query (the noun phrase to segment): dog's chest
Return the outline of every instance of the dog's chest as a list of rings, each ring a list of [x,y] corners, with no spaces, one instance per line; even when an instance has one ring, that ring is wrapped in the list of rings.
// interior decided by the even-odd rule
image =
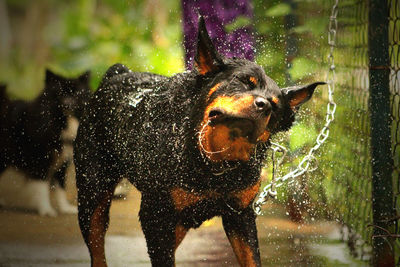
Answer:
[[[170,192],[171,200],[181,222],[179,222],[187,227],[196,227],[200,226],[202,222],[215,216],[221,215],[225,213],[240,213],[251,204],[258,192],[260,185],[260,181],[257,182],[245,188],[223,194],[212,190],[200,193],[189,191],[179,187],[173,188]]]

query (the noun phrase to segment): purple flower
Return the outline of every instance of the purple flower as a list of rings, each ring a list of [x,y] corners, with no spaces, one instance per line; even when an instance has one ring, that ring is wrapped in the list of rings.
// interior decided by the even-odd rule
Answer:
[[[225,26],[231,24],[239,17],[245,17],[249,19],[253,19],[253,12],[250,0],[237,0],[233,1],[229,0],[182,0],[183,10],[184,43],[185,51],[185,62],[187,69],[191,69],[196,47],[197,35],[197,30],[198,16],[202,15],[205,20],[208,32],[215,46],[219,53],[227,57],[232,57],[245,58],[249,60],[254,60],[253,28],[249,25],[236,29],[229,33],[225,30]]]

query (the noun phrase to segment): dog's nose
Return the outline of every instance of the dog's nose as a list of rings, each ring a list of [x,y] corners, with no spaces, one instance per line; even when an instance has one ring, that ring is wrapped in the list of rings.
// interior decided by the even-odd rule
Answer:
[[[268,100],[260,96],[255,98],[254,103],[255,106],[258,111],[270,111],[272,107]]]

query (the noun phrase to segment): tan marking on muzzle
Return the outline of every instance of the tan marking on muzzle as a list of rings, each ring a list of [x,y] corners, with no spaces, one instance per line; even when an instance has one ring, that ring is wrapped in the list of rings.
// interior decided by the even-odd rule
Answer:
[[[218,108],[222,110],[226,113],[233,116],[241,113],[247,109],[253,104],[254,100],[254,96],[250,95],[245,95],[247,96],[240,97],[240,98],[228,96],[220,96],[215,99],[206,109],[204,115],[203,122],[207,122],[208,120],[208,115],[211,110],[215,108]]]
[[[202,146],[208,151],[212,153],[205,153],[212,161],[233,160],[237,160],[248,161],[251,156],[251,152],[253,151],[254,145],[249,142],[247,138],[243,137],[232,139],[230,133],[231,129],[224,125],[221,124],[213,126],[208,126],[204,134],[204,138],[202,140]]]
[[[234,160],[248,161],[249,160],[254,149],[255,145],[249,142],[247,138],[240,136],[233,139],[231,133],[234,130],[222,124],[212,125],[214,126],[209,125],[210,120],[209,115],[210,111],[214,109],[220,109],[224,114],[228,114],[230,116],[240,115],[252,108],[254,101],[254,96],[248,95],[239,98],[228,96],[218,96],[205,110],[201,127],[199,142],[199,149],[203,150],[211,161]],[[264,131],[256,141],[264,142],[268,140],[270,132]],[[270,117],[269,115],[266,120],[266,125],[267,125]]]

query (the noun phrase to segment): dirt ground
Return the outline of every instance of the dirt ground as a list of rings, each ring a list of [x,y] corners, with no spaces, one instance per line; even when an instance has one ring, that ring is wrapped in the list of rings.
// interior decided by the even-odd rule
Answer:
[[[0,266],[90,266],[88,251],[83,242],[79,229],[76,215],[60,215],[56,217],[40,217],[36,213],[2,207],[0,211]],[[257,220],[263,266],[338,266],[355,266],[354,262],[350,261],[342,244],[337,242],[338,237],[336,225],[328,222],[316,222],[305,224],[297,224],[289,221],[285,212],[281,207],[271,203],[263,208],[268,212],[263,216],[259,216]],[[110,213],[110,225],[106,238],[106,256],[110,266],[151,266],[147,253],[144,237],[141,231],[137,215],[139,210],[140,198],[140,193],[132,188],[126,199],[118,199],[113,201]],[[230,245],[223,231],[221,221],[218,217],[204,223],[199,229],[190,231],[177,251],[177,266],[238,266]],[[70,199],[74,202],[76,191],[72,182],[68,183],[68,191]]]

